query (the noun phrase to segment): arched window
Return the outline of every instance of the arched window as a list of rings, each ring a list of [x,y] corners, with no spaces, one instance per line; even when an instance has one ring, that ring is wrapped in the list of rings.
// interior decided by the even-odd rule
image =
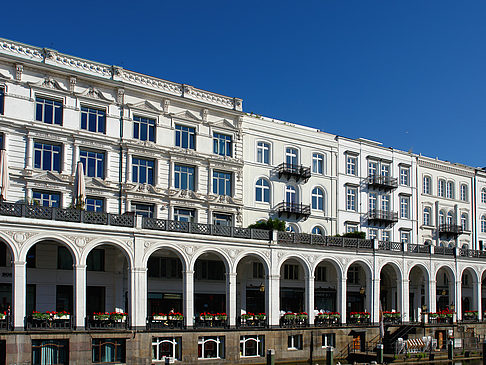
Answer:
[[[486,203],[486,188],[483,188],[481,192],[481,201],[482,203]]]
[[[291,185],[287,185],[285,190],[286,194],[286,203],[291,204],[297,204],[298,202],[297,196],[297,192],[295,187]]]
[[[461,216],[461,227],[463,231],[467,231],[468,229],[468,215],[465,213],[464,212]]]
[[[463,184],[462,184],[460,188],[460,199],[463,201],[468,201],[468,192],[467,185]]]
[[[298,151],[297,149],[288,147],[287,149],[286,147],[286,161],[287,165],[291,166],[295,166],[298,165]]]
[[[445,241],[441,241],[439,245],[441,247],[448,247],[448,242]]]
[[[447,222],[446,220],[447,225],[452,225],[453,223],[453,212],[451,211],[449,211],[447,215]]]
[[[439,214],[439,225],[441,225],[445,224],[445,213],[442,211],[440,211]]]
[[[255,200],[258,202],[262,202],[269,203],[270,201],[270,185],[268,181],[265,179],[261,178],[257,180],[256,185],[255,191],[256,195],[255,196]]]
[[[312,209],[315,210],[323,211],[324,209],[324,194],[321,188],[315,187],[312,191]]]
[[[312,230],[312,234],[317,235],[324,235],[322,230],[321,227],[317,226],[314,226]]]
[[[426,194],[430,195],[431,193],[431,178],[428,176],[424,176],[423,183],[423,193]]]
[[[448,181],[446,187],[446,197],[452,199],[454,199],[454,183],[452,181]]]
[[[432,244],[432,241],[427,239],[427,240],[424,241],[424,245],[429,246]]]
[[[265,142],[257,142],[257,162],[266,164],[270,164],[270,144],[269,144]]]
[[[443,197],[445,197],[445,180],[440,179],[438,182],[438,196]]]
[[[486,233],[486,215],[483,215],[481,218],[481,231],[482,233]]]
[[[286,228],[286,232],[294,233],[298,233],[297,232],[296,226],[292,224],[288,224]]]
[[[317,153],[313,153],[312,160],[312,172],[315,173],[320,174],[324,174],[325,170],[324,169],[324,156],[321,154]]]
[[[426,226],[430,226],[431,224],[431,209],[429,207],[425,207],[427,208],[424,208],[423,217],[423,224]]]

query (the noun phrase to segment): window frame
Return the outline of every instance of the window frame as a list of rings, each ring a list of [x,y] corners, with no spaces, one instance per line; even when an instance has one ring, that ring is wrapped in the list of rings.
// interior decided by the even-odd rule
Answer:
[[[401,166],[400,169],[400,185],[406,186],[410,186],[410,168],[408,167]]]
[[[34,140],[33,147],[33,169],[39,169],[45,171],[54,171],[60,173],[64,170],[62,169],[63,165],[63,145],[61,144]],[[50,156],[50,168],[43,168],[47,165],[46,156],[47,152]],[[56,170],[56,161],[59,167]],[[51,149],[47,149],[48,145]],[[40,145],[41,148],[37,147]],[[38,155],[39,157],[40,160],[38,160]],[[57,151],[54,149],[56,147]]]
[[[431,226],[432,218],[432,211],[430,207],[424,207],[423,212],[423,225],[426,226]]]
[[[155,180],[156,172],[155,174],[156,166],[156,161],[152,159],[142,158],[144,157],[131,156],[132,182],[142,184],[155,185]],[[145,181],[142,182],[141,176],[144,176]],[[143,161],[145,165],[139,163]],[[152,166],[149,165],[151,162]],[[145,173],[143,174],[143,170]]]
[[[288,338],[288,350],[303,350],[303,335],[301,334],[295,334],[293,335],[289,335]]]
[[[155,118],[153,118],[141,115],[134,115],[132,119],[133,119],[133,137],[134,139],[146,142],[146,141],[151,142],[156,142],[156,128],[157,122]],[[145,138],[142,138],[144,129],[145,131]]]
[[[5,101],[6,89],[5,85],[0,85],[0,115],[4,115],[5,111]]]
[[[198,336],[198,360],[209,359],[225,359],[225,336]],[[205,350],[205,344],[209,342],[214,342],[216,347],[216,357],[206,357]]]
[[[182,337],[178,337],[174,336],[175,337],[152,337],[152,362],[159,362],[163,361],[168,357],[172,358],[178,361],[182,361]],[[170,343],[172,348],[170,352],[171,352],[172,356],[160,356],[160,346],[165,343]],[[154,348],[156,348],[157,355],[154,359]]]
[[[357,210],[357,203],[358,190],[356,187],[346,186],[346,210],[348,211],[352,211],[356,212]]]
[[[101,364],[126,363],[126,338],[92,338],[92,363]],[[115,348],[113,356],[115,357],[110,360],[106,361],[101,360],[106,356],[106,350],[101,350],[107,345],[114,345]],[[95,347],[98,347],[98,359],[95,360]],[[94,344],[98,342],[100,344]],[[120,350],[117,348],[120,347]]]
[[[461,184],[460,187],[460,200],[466,202],[470,201],[469,200],[468,195],[468,185],[466,184]]]
[[[312,210],[323,212],[325,211],[325,195],[324,191],[321,187],[317,186],[312,189],[311,194],[311,206]]]
[[[220,132],[213,131],[213,153],[220,156],[227,157],[233,157],[233,135],[227,134]]]
[[[176,123],[174,127],[175,133],[175,146],[180,148],[187,149],[196,150],[196,135],[197,135],[195,127]]]
[[[270,203],[271,192],[270,183],[266,178],[261,177],[256,181],[255,186],[255,202],[264,203]]]
[[[410,197],[408,196],[402,196],[404,195],[400,196],[400,218],[405,219],[410,219],[410,210],[411,212],[410,205]]]
[[[423,178],[423,194],[430,195],[432,194],[432,179],[430,176],[426,175],[424,175]]]
[[[85,177],[92,177],[99,178],[104,180],[106,175],[105,168],[106,170],[106,153],[101,151],[97,151],[93,150],[80,148],[79,153],[79,161],[83,163],[84,173]],[[95,173],[90,175],[90,170],[91,166],[90,161],[94,159],[94,165]],[[101,167],[99,165],[101,160]],[[82,155],[85,154],[85,156]]]
[[[81,112],[80,116],[81,118],[80,125],[80,129],[90,132],[97,133],[106,134],[106,120],[107,122],[106,108],[87,105],[81,105]],[[94,121],[92,121],[91,115],[94,115]],[[92,128],[92,122],[94,122],[94,128]],[[86,118],[85,121],[82,119]]]
[[[321,175],[325,175],[325,155],[321,153],[317,152],[313,152],[312,157],[312,172]]]
[[[357,176],[358,174],[357,167],[358,161],[358,157],[355,155],[346,154],[346,174],[352,176]]]
[[[154,218],[155,216],[155,206],[154,204],[150,204],[137,202],[132,202],[131,205],[132,210],[135,215],[140,215],[145,217]],[[138,209],[143,207],[145,208],[149,208],[147,209]]]
[[[221,196],[232,196],[233,190],[233,173],[231,172],[217,170],[213,170],[212,183],[212,190],[213,194]]]
[[[63,118],[64,102],[63,98],[58,98],[50,96],[35,94],[35,115],[34,120],[40,122],[47,124],[56,125],[63,126]],[[49,106],[52,110],[51,121],[46,121],[46,105],[50,105]],[[39,106],[41,110],[41,116],[38,115],[39,111]],[[46,104],[46,101],[51,102]]]
[[[271,164],[270,159],[271,144],[265,141],[257,141],[256,146],[256,162],[262,164],[269,165]]]
[[[196,191],[196,167],[188,165],[180,164],[176,163],[174,166],[174,188],[182,190],[192,191]],[[184,188],[183,186],[187,186]]]
[[[265,355],[265,335],[260,335],[254,334],[256,335],[244,335],[240,336],[240,357],[243,358],[249,358],[264,357]],[[246,343],[251,341],[256,342],[256,354],[254,355],[246,355]]]
[[[62,197],[60,192],[47,191],[37,190],[33,190],[32,193],[32,200],[38,202],[39,206],[61,208],[62,202]],[[51,198],[55,196],[59,197],[58,198],[57,201],[58,202],[57,206],[51,204],[54,202],[55,204],[56,200]],[[35,194],[41,194],[40,200],[38,200],[40,199],[35,197]],[[47,195],[49,197],[45,200],[43,195]],[[47,202],[47,205],[44,204],[44,202]]]

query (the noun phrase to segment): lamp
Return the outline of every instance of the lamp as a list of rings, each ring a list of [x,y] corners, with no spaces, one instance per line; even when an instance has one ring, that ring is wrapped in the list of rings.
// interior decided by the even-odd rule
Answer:
[[[359,292],[362,296],[363,295],[365,294],[365,288],[362,286],[361,285]]]
[[[423,304],[425,305],[422,305],[422,312],[426,312],[427,310],[427,305]]]
[[[444,288],[441,292],[441,295],[444,296],[446,295],[446,291]]]
[[[262,292],[266,291],[265,290],[265,287],[263,283],[261,283],[259,287],[259,291]]]

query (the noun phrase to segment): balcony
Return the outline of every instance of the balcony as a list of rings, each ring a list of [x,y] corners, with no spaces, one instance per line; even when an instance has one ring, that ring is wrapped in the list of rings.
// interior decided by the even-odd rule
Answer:
[[[275,210],[280,218],[283,214],[288,218],[294,216],[297,220],[302,219],[306,220],[310,215],[311,210],[309,205],[304,205],[301,203],[284,202],[279,203],[275,208]]]
[[[183,317],[179,316],[180,317],[176,317],[169,315],[155,315],[147,317],[147,331],[174,330],[176,329],[181,330],[185,329]]]
[[[58,318],[54,316],[45,316],[42,318],[37,318],[33,315],[30,315],[25,318],[25,326],[26,330],[70,330],[74,329],[74,320],[72,316],[67,316],[63,318]]]
[[[253,315],[249,314],[251,315],[244,315],[237,318],[237,327],[240,328],[268,328],[268,323],[266,315]]]
[[[398,214],[394,212],[378,210],[373,210],[368,213],[368,214],[367,218],[370,225],[381,225],[388,226],[392,225],[397,222],[398,222]]]
[[[459,235],[463,233],[463,230],[461,226],[456,224],[440,224],[439,227],[439,233],[440,235],[457,237]]]
[[[112,318],[108,315],[103,314],[99,315],[93,314],[95,315],[90,315],[86,317],[86,330],[128,330],[130,327],[129,323],[129,319],[127,315],[125,315],[120,318],[116,319]]]
[[[387,191],[393,190],[397,188],[398,186],[398,182],[397,178],[393,178],[388,176],[371,176],[367,178],[368,187],[371,188]]]
[[[303,180],[305,184],[311,176],[311,171],[309,167],[305,167],[301,165],[290,164],[286,163],[283,163],[277,166],[278,177],[282,179],[282,176],[288,180],[294,178],[296,182]]]

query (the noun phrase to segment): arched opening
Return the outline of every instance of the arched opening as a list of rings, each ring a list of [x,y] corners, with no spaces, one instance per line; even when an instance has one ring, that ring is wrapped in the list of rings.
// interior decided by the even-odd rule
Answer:
[[[436,308],[438,312],[443,311],[455,311],[455,295],[454,276],[452,272],[449,268],[445,267],[441,267],[437,272],[436,277],[436,287],[437,291],[436,296]]]
[[[429,280],[427,272],[425,268],[420,265],[416,265],[410,270],[409,277],[409,322],[418,322],[423,320],[422,312],[427,312],[430,305],[428,295],[429,290],[428,285]]]
[[[339,319],[339,317],[331,317],[329,313],[335,314],[341,311],[338,308],[338,285],[341,275],[333,261],[325,260],[320,262],[315,269],[314,276],[314,308],[318,311],[318,316],[315,320],[316,325],[330,323],[335,321],[335,319]]]
[[[86,312],[88,319],[88,327],[94,328],[98,327],[102,328],[107,327],[118,327],[122,328],[128,326],[129,298],[130,300],[129,285],[129,263],[122,249],[114,245],[106,244],[97,246],[90,251],[87,257],[86,264]],[[114,315],[108,316],[108,313],[115,313]],[[104,318],[109,316],[109,320]]]
[[[74,314],[74,295],[73,291],[74,275],[73,267],[75,262],[73,253],[67,245],[53,240],[43,240],[33,245],[28,251],[26,257],[26,296],[25,300],[27,321],[26,322],[27,328],[71,328],[71,320]],[[51,315],[46,312],[57,312],[58,314]]]
[[[246,326],[250,327],[259,326],[265,326],[268,311],[265,305],[265,298],[266,290],[265,286],[267,274],[266,266],[262,260],[255,256],[246,256],[239,261],[237,267],[237,282],[236,305],[238,316],[240,317],[238,322],[240,326]]]
[[[356,322],[367,323],[371,321],[371,314],[370,316],[372,298],[371,275],[370,269],[363,263],[358,262],[351,264],[347,271],[346,291],[347,293],[347,313],[350,323]]]
[[[465,269],[462,274],[461,283],[461,309],[462,319],[477,319],[477,312],[478,308],[475,304],[475,292],[474,282],[478,282],[476,276],[472,269]]]
[[[12,283],[12,268],[13,254],[10,247],[2,241],[0,241],[0,329],[7,329],[10,321],[10,317],[13,312],[12,303],[12,296],[13,292]]]
[[[300,313],[305,311],[305,271],[301,263],[297,259],[291,258],[285,261],[281,266],[280,271],[280,308],[281,312],[287,312]]]
[[[401,288],[399,284],[400,273],[394,265],[387,264],[381,269],[380,276],[380,300],[382,311],[386,312],[384,318],[386,320],[400,321],[402,313],[401,302],[402,297]],[[389,312],[396,313],[388,316]]]

